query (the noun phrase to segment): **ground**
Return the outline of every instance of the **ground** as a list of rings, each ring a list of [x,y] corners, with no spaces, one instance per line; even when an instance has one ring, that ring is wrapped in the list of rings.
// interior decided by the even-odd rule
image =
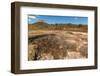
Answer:
[[[78,32],[72,31],[56,30],[38,30],[34,31],[36,30],[32,31],[32,30],[28,32],[28,38],[29,36],[28,41],[28,60],[46,60],[61,59],[72,59],[87,58],[88,56],[88,47],[87,32]]]

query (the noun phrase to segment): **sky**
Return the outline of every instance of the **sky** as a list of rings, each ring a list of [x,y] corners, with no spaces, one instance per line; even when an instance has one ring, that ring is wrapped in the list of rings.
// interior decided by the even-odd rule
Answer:
[[[41,20],[42,20],[47,23],[50,24],[65,24],[69,23],[76,24],[84,24],[88,25],[88,17],[84,17],[70,16],[59,16],[45,15],[28,15],[28,24],[33,24],[38,21]]]

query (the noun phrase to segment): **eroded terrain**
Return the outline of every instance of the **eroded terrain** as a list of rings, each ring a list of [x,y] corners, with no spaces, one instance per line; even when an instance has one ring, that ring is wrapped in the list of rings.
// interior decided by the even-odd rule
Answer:
[[[52,31],[48,30],[50,31],[37,30],[39,31],[29,31],[28,36],[29,34],[28,38],[29,36],[28,43],[28,60],[47,60],[62,59],[74,59],[87,58],[88,56],[88,49],[87,32],[81,32],[65,31],[60,30],[62,31],[55,30],[57,31],[53,30],[54,31],[50,30]]]

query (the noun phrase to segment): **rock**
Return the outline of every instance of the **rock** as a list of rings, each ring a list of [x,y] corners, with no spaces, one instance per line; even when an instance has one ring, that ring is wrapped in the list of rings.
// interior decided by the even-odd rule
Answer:
[[[29,52],[29,60],[48,60],[63,59],[76,59],[83,58],[87,58],[88,54],[87,35],[86,33],[76,32],[69,32],[71,33],[64,31],[59,31],[55,32],[53,31],[49,33],[46,31],[42,33],[37,35],[32,34],[35,36],[30,36],[28,40]]]
[[[54,58],[55,59],[65,59],[63,58],[67,56],[67,48],[69,48],[65,45],[67,45],[64,39],[62,38],[64,37],[59,37],[59,36],[52,34],[48,34],[50,35],[46,35],[36,39],[34,39],[32,43],[34,44],[32,45],[37,45],[37,47],[35,51],[36,51],[37,59],[41,59],[46,60],[44,59],[49,59],[49,60]],[[44,56],[46,57],[43,57]]]
[[[88,50],[87,52],[88,48],[88,45],[87,44],[83,44],[79,49],[80,52],[83,57],[87,58],[88,56]]]

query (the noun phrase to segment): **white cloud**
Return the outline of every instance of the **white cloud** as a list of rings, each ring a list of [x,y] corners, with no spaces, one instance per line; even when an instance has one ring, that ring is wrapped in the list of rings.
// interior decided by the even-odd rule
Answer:
[[[36,19],[36,16],[28,16],[29,18]]]

